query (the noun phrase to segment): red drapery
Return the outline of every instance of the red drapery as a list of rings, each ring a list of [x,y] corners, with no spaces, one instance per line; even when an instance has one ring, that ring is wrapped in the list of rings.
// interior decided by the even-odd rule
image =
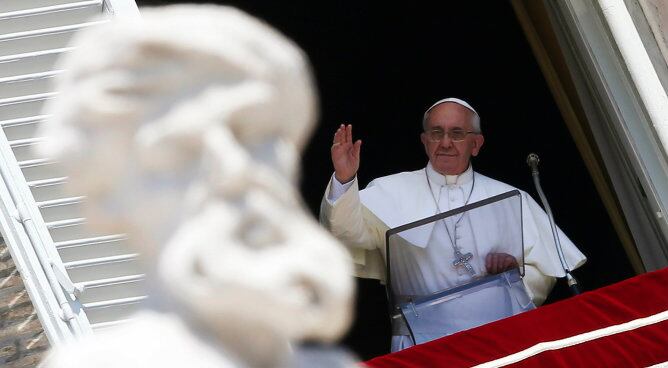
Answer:
[[[365,362],[370,368],[449,367],[470,367],[485,363],[492,366],[536,367],[644,367],[668,361],[668,268],[641,275],[613,285],[499,321]],[[546,344],[550,345],[550,349],[531,355]],[[513,357],[514,364],[495,360]]]

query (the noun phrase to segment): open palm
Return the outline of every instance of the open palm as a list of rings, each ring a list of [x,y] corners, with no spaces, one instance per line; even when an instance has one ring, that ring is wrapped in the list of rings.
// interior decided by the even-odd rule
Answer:
[[[353,143],[352,136],[352,125],[342,125],[337,130],[335,134],[331,151],[332,162],[335,170],[335,178],[341,183],[346,183],[353,179],[357,173],[360,163],[360,157],[361,139]]]

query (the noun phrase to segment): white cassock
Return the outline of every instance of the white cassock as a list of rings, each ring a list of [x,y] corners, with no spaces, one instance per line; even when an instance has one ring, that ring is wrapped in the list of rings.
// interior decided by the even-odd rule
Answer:
[[[332,176],[321,205],[320,220],[332,233],[349,247],[354,258],[357,277],[372,278],[385,282],[385,233],[389,229],[517,189],[475,172],[470,168],[460,175],[440,175],[428,164],[425,169],[400,173],[376,179],[362,191],[358,191],[357,180],[341,186]],[[401,246],[392,249],[392,282],[395,295],[423,296],[467,282],[471,277],[465,269],[452,266],[453,255],[452,238],[454,231],[454,222],[448,230],[438,222],[400,234],[404,240]],[[541,305],[553,286],[556,277],[563,277],[564,273],[554,242],[548,217],[541,207],[525,192],[520,191],[522,199],[521,211],[525,269],[524,284],[535,305]],[[467,215],[458,224],[457,245],[463,253],[471,252],[473,256],[470,263],[479,277],[485,273],[484,258],[489,253],[501,252],[488,240],[487,233],[498,232],[489,228],[493,222]],[[566,265],[572,270],[584,263],[586,258],[562,231],[558,231]],[[495,313],[487,310],[492,303],[481,303],[481,305],[466,305],[461,308],[467,317]],[[392,352],[412,345],[409,338],[402,334],[393,336]],[[450,320],[457,320],[457,316],[448,315]]]

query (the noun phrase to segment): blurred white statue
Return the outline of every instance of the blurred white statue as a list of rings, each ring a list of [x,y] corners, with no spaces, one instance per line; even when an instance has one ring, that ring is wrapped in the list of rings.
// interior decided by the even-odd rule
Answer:
[[[41,153],[61,160],[71,179],[70,192],[87,195],[84,211],[92,227],[107,233],[129,233],[132,245],[143,255],[156,299],[134,322],[70,347],[58,348],[46,362],[47,367],[279,367],[296,365],[294,349],[300,341],[333,342],[344,333],[350,322],[353,285],[348,253],[306,213],[297,190],[299,154],[311,132],[316,116],[316,96],[308,64],[299,48],[269,26],[233,8],[194,5],[144,9],[140,21],[119,20],[81,33],[75,41],[78,47],[60,65],[68,71],[56,87],[62,94],[46,108],[53,117],[41,134],[52,138]]]

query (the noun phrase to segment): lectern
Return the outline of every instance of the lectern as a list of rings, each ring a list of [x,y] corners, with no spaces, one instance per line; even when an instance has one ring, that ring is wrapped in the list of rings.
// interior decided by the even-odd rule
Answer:
[[[394,335],[410,335],[415,345],[507,317],[535,308],[522,281],[524,274],[524,250],[522,224],[522,198],[518,189],[391,229],[386,232],[386,271],[387,289]],[[444,255],[442,259],[428,259],[431,265],[436,265],[435,274],[429,281],[440,284],[438,289],[415,294],[415,290],[426,287],[418,282],[419,277],[397,277],[414,271],[420,259],[434,254]],[[488,274],[485,264],[486,256],[491,253],[502,254],[515,259],[517,267],[495,274]],[[430,236],[427,247],[436,247],[429,250],[410,243],[417,232],[427,232]]]

